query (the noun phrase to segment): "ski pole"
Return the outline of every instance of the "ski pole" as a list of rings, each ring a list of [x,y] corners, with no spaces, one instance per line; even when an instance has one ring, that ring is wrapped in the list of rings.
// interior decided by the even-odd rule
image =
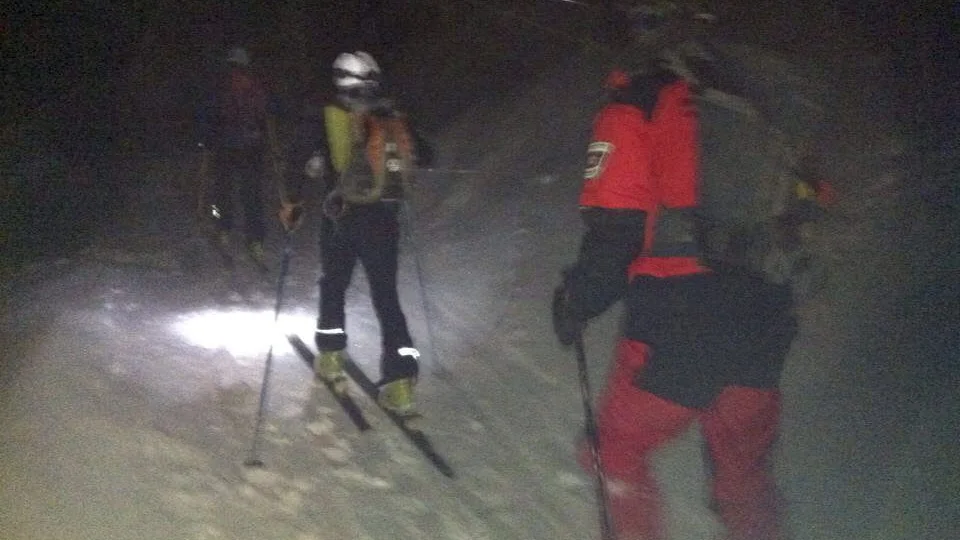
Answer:
[[[582,334],[578,332],[574,339],[573,343],[576,351],[581,395],[583,404],[585,419],[585,429],[593,460],[593,464],[596,472],[596,482],[595,487],[598,506],[602,540],[616,540],[612,525],[608,508],[606,479],[602,467],[602,462],[599,450],[599,438],[595,419],[591,403],[592,399]]]
[[[263,467],[263,462],[259,457],[258,447],[262,432],[262,426],[265,414],[273,356],[274,333],[282,306],[283,292],[286,279],[288,273],[292,250],[291,242],[292,232],[285,232],[277,288],[273,324],[271,334],[271,342],[267,353],[259,398],[259,402],[251,445],[247,459],[244,461],[244,465],[250,467]]]
[[[427,298],[418,247],[413,234],[411,222],[412,221],[410,204],[405,198],[402,203],[401,213],[404,218],[403,228],[405,229],[409,247],[412,253],[421,301],[421,306],[424,316],[430,354],[434,368],[434,374],[441,373],[446,371],[439,359],[435,344],[431,321],[431,315]]]

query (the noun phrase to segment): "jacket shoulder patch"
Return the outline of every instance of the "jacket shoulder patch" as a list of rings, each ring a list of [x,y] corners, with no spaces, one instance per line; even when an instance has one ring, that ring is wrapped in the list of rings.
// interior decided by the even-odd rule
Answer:
[[[610,156],[614,150],[614,146],[611,142],[595,141],[589,144],[587,152],[587,160],[584,175],[584,180],[590,180],[599,177],[602,173]]]

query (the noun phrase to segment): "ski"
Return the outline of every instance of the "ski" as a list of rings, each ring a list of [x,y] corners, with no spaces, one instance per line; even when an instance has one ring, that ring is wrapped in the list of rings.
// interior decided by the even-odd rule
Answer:
[[[347,392],[339,392],[334,388],[333,384],[317,377],[327,388],[359,431],[363,432],[371,429],[371,426],[365,417],[361,409]],[[287,336],[289,342],[296,352],[307,364],[313,371],[313,353],[307,345],[297,336],[292,334]]]
[[[344,369],[349,377],[355,382],[399,429],[414,446],[444,475],[450,478],[455,478],[455,472],[442,456],[434,448],[430,440],[423,431],[409,423],[416,417],[405,417],[383,407],[378,399],[378,388],[354,361],[348,357],[344,361]]]

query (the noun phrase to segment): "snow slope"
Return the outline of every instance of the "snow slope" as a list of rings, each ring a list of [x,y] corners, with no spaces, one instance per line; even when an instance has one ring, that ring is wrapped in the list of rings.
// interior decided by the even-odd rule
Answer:
[[[138,539],[253,540],[585,539],[598,537],[592,484],[572,460],[583,420],[574,357],[555,344],[549,327],[549,296],[561,268],[573,258],[580,231],[575,208],[582,154],[603,65],[587,51],[511,93],[498,107],[478,106],[455,117],[433,136],[442,155],[434,171],[422,171],[407,217],[400,276],[401,300],[424,359],[419,394],[427,432],[458,473],[453,481],[434,471],[368,402],[360,400],[376,429],[360,435],[279,334],[295,331],[309,343],[317,301],[316,223],[310,220],[292,239],[294,251],[279,325],[273,325],[277,273],[263,281],[243,265],[234,275],[220,269],[193,223],[195,155],[134,156],[123,162],[125,210],[88,248],[73,256],[34,264],[3,286],[0,470],[0,537],[12,540]],[[802,309],[802,331],[784,373],[785,413],[776,467],[788,505],[788,529],[796,540],[945,539],[957,536],[957,427],[955,266],[927,254],[952,250],[956,221],[908,189],[908,145],[898,127],[864,106],[853,89],[871,81],[868,65],[837,81],[838,133],[829,170],[843,196],[841,216],[825,244],[831,278],[825,291]],[[699,436],[695,429],[657,456],[657,469],[668,498],[671,537],[678,540],[714,538],[721,530],[706,505]],[[375,379],[379,335],[361,272],[347,296],[350,351]],[[591,324],[586,342],[594,388],[599,390],[620,317],[616,308]],[[267,353],[272,344],[272,367],[260,457],[266,468],[246,469]],[[280,232],[270,232],[270,260],[279,261]]]

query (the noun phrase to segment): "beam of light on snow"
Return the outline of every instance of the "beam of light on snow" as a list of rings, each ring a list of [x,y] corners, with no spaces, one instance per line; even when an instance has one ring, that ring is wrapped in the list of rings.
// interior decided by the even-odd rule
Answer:
[[[234,356],[255,356],[265,354],[271,344],[276,346],[281,340],[285,340],[285,334],[296,328],[312,328],[312,319],[305,316],[281,316],[275,324],[273,310],[252,311],[248,310],[206,310],[185,315],[174,323],[174,330],[193,345],[209,349],[224,349]]]

